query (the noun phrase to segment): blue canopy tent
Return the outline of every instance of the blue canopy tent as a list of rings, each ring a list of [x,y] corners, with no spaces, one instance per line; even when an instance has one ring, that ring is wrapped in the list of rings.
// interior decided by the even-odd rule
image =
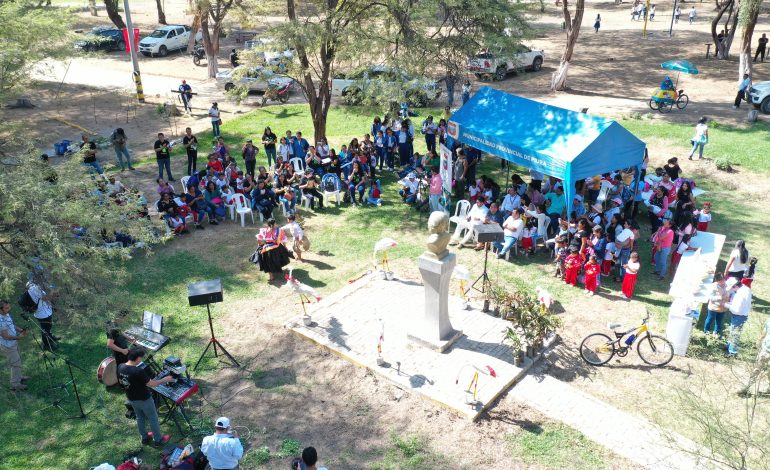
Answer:
[[[450,138],[519,165],[556,177],[563,181],[568,211],[571,205],[576,181],[622,168],[637,167],[643,162],[645,144],[615,121],[552,106],[489,88],[484,86],[469,101],[453,114],[448,123],[448,134]]]

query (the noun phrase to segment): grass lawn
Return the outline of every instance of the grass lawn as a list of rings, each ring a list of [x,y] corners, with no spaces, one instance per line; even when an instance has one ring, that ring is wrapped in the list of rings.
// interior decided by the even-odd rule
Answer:
[[[76,331],[60,324],[58,333],[66,339],[61,351],[86,372],[74,370],[89,418],[85,421],[65,419],[77,410],[71,390],[61,403],[66,412],[47,407],[62,394],[52,387],[67,380],[60,362],[54,372],[47,371],[28,340],[23,346],[26,373],[32,376],[30,393],[18,395],[0,393],[0,422],[13,424],[0,428],[3,449],[0,469],[86,468],[109,459],[111,463],[139,447],[134,423],[123,418],[123,393],[106,389],[95,381],[94,370],[107,354],[102,324],[111,314],[106,311],[104,318],[94,319],[94,328]],[[146,309],[165,315],[165,331],[174,340],[159,356],[174,354],[191,366],[203,350],[208,334],[204,310],[187,306],[186,282],[221,277],[226,288],[225,303],[212,307],[214,318],[220,318],[237,303],[280,302],[280,296],[246,260],[254,247],[254,228],[242,229],[229,222],[225,226],[204,231],[218,234],[204,245],[195,234],[160,247],[148,258],[137,256],[127,262],[133,280],[123,287],[134,299],[133,319]],[[389,255],[395,271],[417,276],[414,260],[424,249],[426,216],[402,205],[395,194],[397,187],[393,174],[382,174],[384,201],[383,207],[332,207],[321,215],[302,212],[314,253],[325,260],[293,265],[295,275],[327,296],[370,268],[372,244],[387,235],[400,243]],[[514,458],[549,467],[602,468],[612,456],[589,442],[578,432],[557,424],[547,424],[538,431],[512,428],[507,440]],[[728,234],[728,247],[739,237],[746,239],[753,255],[770,260],[770,246],[763,242],[764,226],[754,220],[761,203],[735,196],[706,179],[699,183],[710,192],[710,201],[732,200],[729,208],[716,204],[713,231]],[[510,263],[493,261],[489,267],[493,282],[531,289],[537,284],[548,288],[564,307],[566,316],[578,315],[575,305],[583,305],[575,290],[550,277],[553,268],[545,255],[521,257]],[[445,462],[436,443],[426,444],[424,436],[404,436],[397,429],[391,438],[361,462],[354,454],[348,460],[369,468],[435,468]],[[262,108],[224,124],[225,139],[232,144],[260,135],[267,124],[280,136],[287,129],[313,132],[305,104]],[[375,110],[335,107],[329,115],[329,142],[334,147],[368,131]],[[666,285],[645,274],[649,245],[644,241],[642,249],[644,265],[637,288],[637,299],[654,313],[658,331],[663,329],[670,300]],[[247,456],[250,468],[282,468],[260,450],[263,443],[273,455],[294,447],[291,435],[275,435],[266,430]],[[755,309],[744,335],[743,361],[751,360],[758,327],[768,314],[768,287],[759,281],[754,288]],[[650,135],[679,140],[679,131],[688,140],[689,127],[632,120],[622,122],[643,139]],[[207,399],[193,399],[189,408],[194,420],[207,430],[213,404]],[[708,361],[723,361],[718,350],[698,343],[703,336],[696,333],[691,354]],[[480,255],[472,250],[461,250],[458,261],[470,268],[474,277],[481,272]],[[734,160],[749,166],[756,158],[753,144],[734,146]],[[489,174],[502,184],[505,178],[496,158],[486,158],[478,174]],[[682,415],[674,403],[660,401],[657,406],[669,414],[667,422],[674,427]],[[195,378],[212,381],[218,376],[212,359]],[[159,451],[144,449],[144,460],[157,464]],[[614,405],[634,411],[637,403],[624,403],[620,395]],[[760,262],[757,279],[768,278],[767,263]],[[262,367],[254,360],[242,358],[248,369]],[[583,330],[561,332],[566,336],[584,335]],[[611,306],[621,312],[629,304],[617,302]],[[424,151],[424,141],[416,139],[417,148]],[[421,109],[417,124],[428,113]],[[177,149],[173,159],[185,159]],[[346,462],[341,452],[335,463]],[[605,309],[608,304],[598,304],[592,308]],[[762,138],[753,132],[746,139]],[[211,135],[200,134],[202,141]],[[614,292],[619,286],[609,285]]]
[[[709,141],[704,150],[704,158],[720,161],[760,174],[770,174],[770,166],[767,162],[767,150],[770,146],[770,123],[759,121],[745,127],[739,127],[721,124],[712,120],[709,124]],[[670,152],[671,156],[677,156],[681,160],[687,158],[691,149],[690,140],[693,136],[695,123],[689,124],[662,122],[658,120],[636,119],[620,119],[620,123],[642,140],[659,139],[678,152]]]

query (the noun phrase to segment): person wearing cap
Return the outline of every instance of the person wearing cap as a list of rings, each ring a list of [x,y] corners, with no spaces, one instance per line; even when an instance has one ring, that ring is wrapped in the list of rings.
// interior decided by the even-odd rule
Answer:
[[[187,84],[186,80],[182,80],[181,84],[178,88],[179,93],[184,106],[185,111],[192,112],[191,104],[192,94],[192,90],[191,85]]]
[[[115,196],[126,191],[127,189],[114,175],[110,175],[108,179],[108,183],[106,186],[108,196]]]
[[[730,331],[727,350],[727,357],[735,357],[737,354],[743,326],[747,320],[752,307],[752,291],[745,279],[740,281],[733,277],[727,279],[727,287],[732,293],[732,297],[730,301],[725,304],[731,314],[731,318]]]
[[[571,210],[571,213],[574,213],[577,218],[579,218],[587,213],[586,209],[583,203],[583,196],[576,194],[573,199]]]
[[[236,430],[232,429],[229,418],[225,417],[220,417],[215,422],[215,430],[214,434],[204,437],[201,444],[201,451],[207,458],[210,470],[234,470],[239,469],[239,462],[243,456],[243,447]]]
[[[612,216],[616,214],[620,214],[622,210],[623,202],[620,197],[615,197],[611,199],[611,203],[612,207],[606,211],[604,213],[605,220],[611,220]]]
[[[399,193],[405,203],[410,204],[415,202],[417,193],[419,187],[419,183],[414,172],[410,172],[407,177],[402,183],[402,187],[399,191]]]
[[[594,203],[591,207],[591,211],[586,215],[586,219],[590,227],[602,226],[603,216],[603,206],[599,203]],[[611,219],[605,219],[608,221]]]

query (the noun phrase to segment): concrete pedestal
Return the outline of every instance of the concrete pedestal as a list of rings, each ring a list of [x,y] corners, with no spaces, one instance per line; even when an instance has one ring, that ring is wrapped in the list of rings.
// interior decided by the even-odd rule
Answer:
[[[425,296],[424,311],[422,317],[416,319],[410,333],[407,335],[408,339],[420,345],[442,353],[456,341],[463,336],[462,331],[453,329],[448,315],[449,293],[449,285],[452,273],[456,263],[456,255],[448,253],[440,259],[425,254],[420,256],[418,266],[423,279]]]

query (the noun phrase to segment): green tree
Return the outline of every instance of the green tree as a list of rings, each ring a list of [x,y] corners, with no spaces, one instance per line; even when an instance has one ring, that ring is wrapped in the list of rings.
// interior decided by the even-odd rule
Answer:
[[[30,85],[30,74],[32,67],[41,62],[47,60],[65,57],[73,53],[71,26],[71,17],[68,11],[59,9],[40,8],[30,0],[0,1],[0,103],[14,94],[21,92]]]
[[[38,282],[54,286],[54,306],[74,324],[93,324],[92,320],[114,312],[126,299],[121,287],[126,277],[121,260],[131,254],[130,249],[108,248],[104,243],[113,240],[116,230],[144,243],[145,249],[160,239],[159,231],[149,219],[138,216],[142,202],[141,195],[128,193],[116,199],[98,191],[101,178],[89,179],[82,163],[82,155],[77,154],[53,168],[29,151],[9,156],[7,151],[0,158],[0,265],[0,296],[8,298],[19,291],[31,275]]]
[[[263,13],[287,12],[288,21],[268,24],[267,35],[276,41],[265,47],[280,50],[288,46],[295,51],[295,61],[288,65],[287,75],[294,77],[308,101],[314,128],[315,139],[324,138],[326,131],[326,118],[331,101],[331,84],[335,70],[347,70],[363,65],[387,63],[408,71],[443,76],[448,72],[458,74],[463,70],[467,58],[484,46],[517,44],[527,29],[523,14],[533,4],[493,0],[384,0],[285,0],[273,0],[247,9],[251,14],[241,22],[252,23]],[[385,103],[404,98],[405,87],[379,84],[375,97]]]

